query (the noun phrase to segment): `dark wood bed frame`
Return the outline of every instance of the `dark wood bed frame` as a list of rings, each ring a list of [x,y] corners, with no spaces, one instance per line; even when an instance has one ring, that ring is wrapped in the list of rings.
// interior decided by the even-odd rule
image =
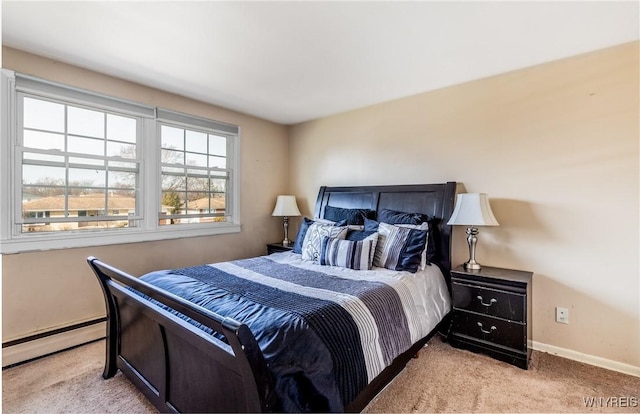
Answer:
[[[103,377],[107,379],[115,375],[118,369],[162,412],[248,412],[273,411],[275,406],[272,379],[257,341],[246,325],[219,315],[142,281],[93,257],[88,257],[88,262],[99,280],[105,297],[107,318],[107,334],[106,359]],[[449,283],[451,264],[451,228],[445,224],[453,212],[456,182],[442,184],[344,187],[321,187],[315,207],[316,216],[323,217],[324,208],[328,205],[346,208],[392,209],[406,212],[420,212],[436,218],[436,240],[440,254],[438,263]],[[407,363],[438,329],[438,327],[398,358],[365,388],[344,410],[352,412],[361,411],[404,367]],[[219,333],[226,341],[220,340],[134,293],[129,288],[137,290]]]

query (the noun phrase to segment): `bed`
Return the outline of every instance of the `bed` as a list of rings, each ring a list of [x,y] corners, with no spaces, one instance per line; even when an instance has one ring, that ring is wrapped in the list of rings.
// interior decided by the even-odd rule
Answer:
[[[309,234],[296,240],[303,253],[286,252],[229,262],[158,271],[136,278],[91,256],[88,261],[103,289],[107,313],[107,346],[103,378],[111,378],[119,369],[161,412],[361,411],[439,329],[448,323],[451,258],[451,228],[445,224],[453,211],[456,183],[389,186],[320,187],[314,217],[303,222]],[[405,243],[399,260],[392,242],[400,237]],[[425,231],[428,236],[426,245],[407,242],[418,239]],[[364,227],[353,220],[353,211],[366,221]],[[388,255],[396,260],[390,262],[379,246],[387,246]],[[421,217],[416,223],[407,224],[410,217]],[[329,231],[331,237],[315,237]]]

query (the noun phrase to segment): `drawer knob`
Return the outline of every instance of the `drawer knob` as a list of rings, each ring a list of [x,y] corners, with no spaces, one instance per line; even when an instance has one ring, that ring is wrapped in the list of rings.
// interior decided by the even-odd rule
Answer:
[[[490,334],[497,329],[494,325],[491,326],[489,331],[483,329],[483,325],[481,322],[477,322],[477,324],[480,328],[481,332],[485,333],[486,334]]]
[[[485,303],[482,296],[478,295],[477,298],[483,306],[489,307],[495,303],[497,303],[497,299],[494,298],[490,299],[489,303]]]

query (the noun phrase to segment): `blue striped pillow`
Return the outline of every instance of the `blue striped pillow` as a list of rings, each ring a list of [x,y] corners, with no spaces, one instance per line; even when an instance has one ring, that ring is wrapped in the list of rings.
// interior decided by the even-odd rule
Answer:
[[[378,238],[378,233],[374,233],[360,241],[345,240],[327,237],[323,239],[321,251],[320,262],[321,265],[335,266],[358,270],[371,270],[373,259]]]
[[[407,271],[414,273],[421,267],[422,255],[426,248],[428,232],[428,230],[422,230],[398,226],[385,223],[379,223],[378,229],[379,235],[379,240],[377,244],[373,263],[375,266],[395,270]]]

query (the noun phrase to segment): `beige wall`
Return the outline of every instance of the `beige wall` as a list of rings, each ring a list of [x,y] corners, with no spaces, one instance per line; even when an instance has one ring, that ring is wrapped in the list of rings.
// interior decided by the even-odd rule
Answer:
[[[3,63],[5,68],[70,85],[135,101],[201,116],[241,126],[241,215],[242,231],[236,234],[120,245],[9,255],[2,256],[2,277],[3,299],[2,304],[3,342],[104,316],[104,303],[100,289],[85,260],[87,256],[94,255],[133,274],[141,274],[151,270],[242,258],[265,253],[266,243],[279,240],[282,236],[282,222],[270,216],[277,195],[287,192],[288,160],[288,140],[286,127],[263,120],[110,77],[8,48],[3,48]]]
[[[451,180],[463,183],[467,192],[487,192],[500,227],[481,229],[476,259],[483,264],[534,271],[533,341],[640,367],[639,246],[639,63],[638,42],[575,57],[300,124],[290,128],[291,191],[298,196],[302,212],[311,215],[319,185],[432,183]],[[454,262],[461,264],[468,256],[463,229],[456,228],[454,235]],[[569,308],[569,325],[554,322],[555,306]]]
[[[533,341],[544,343],[640,367],[639,202],[639,161],[638,42],[386,103],[286,128],[266,121],[7,48],[3,48],[3,66],[24,73],[129,99],[240,125],[242,129],[241,194],[243,231],[239,234],[2,256],[3,342],[102,316],[105,310],[100,290],[83,259],[93,254],[136,275],[154,269],[247,257],[263,253],[265,243],[281,239],[281,222],[269,216],[277,194],[285,192],[296,194],[302,212],[311,215],[319,185],[424,183],[454,180],[464,184],[462,191],[488,192],[501,227],[481,229],[477,258],[483,264],[535,271]],[[454,230],[454,262],[463,262],[467,254],[463,228]],[[570,308],[570,325],[554,323],[554,306]]]

